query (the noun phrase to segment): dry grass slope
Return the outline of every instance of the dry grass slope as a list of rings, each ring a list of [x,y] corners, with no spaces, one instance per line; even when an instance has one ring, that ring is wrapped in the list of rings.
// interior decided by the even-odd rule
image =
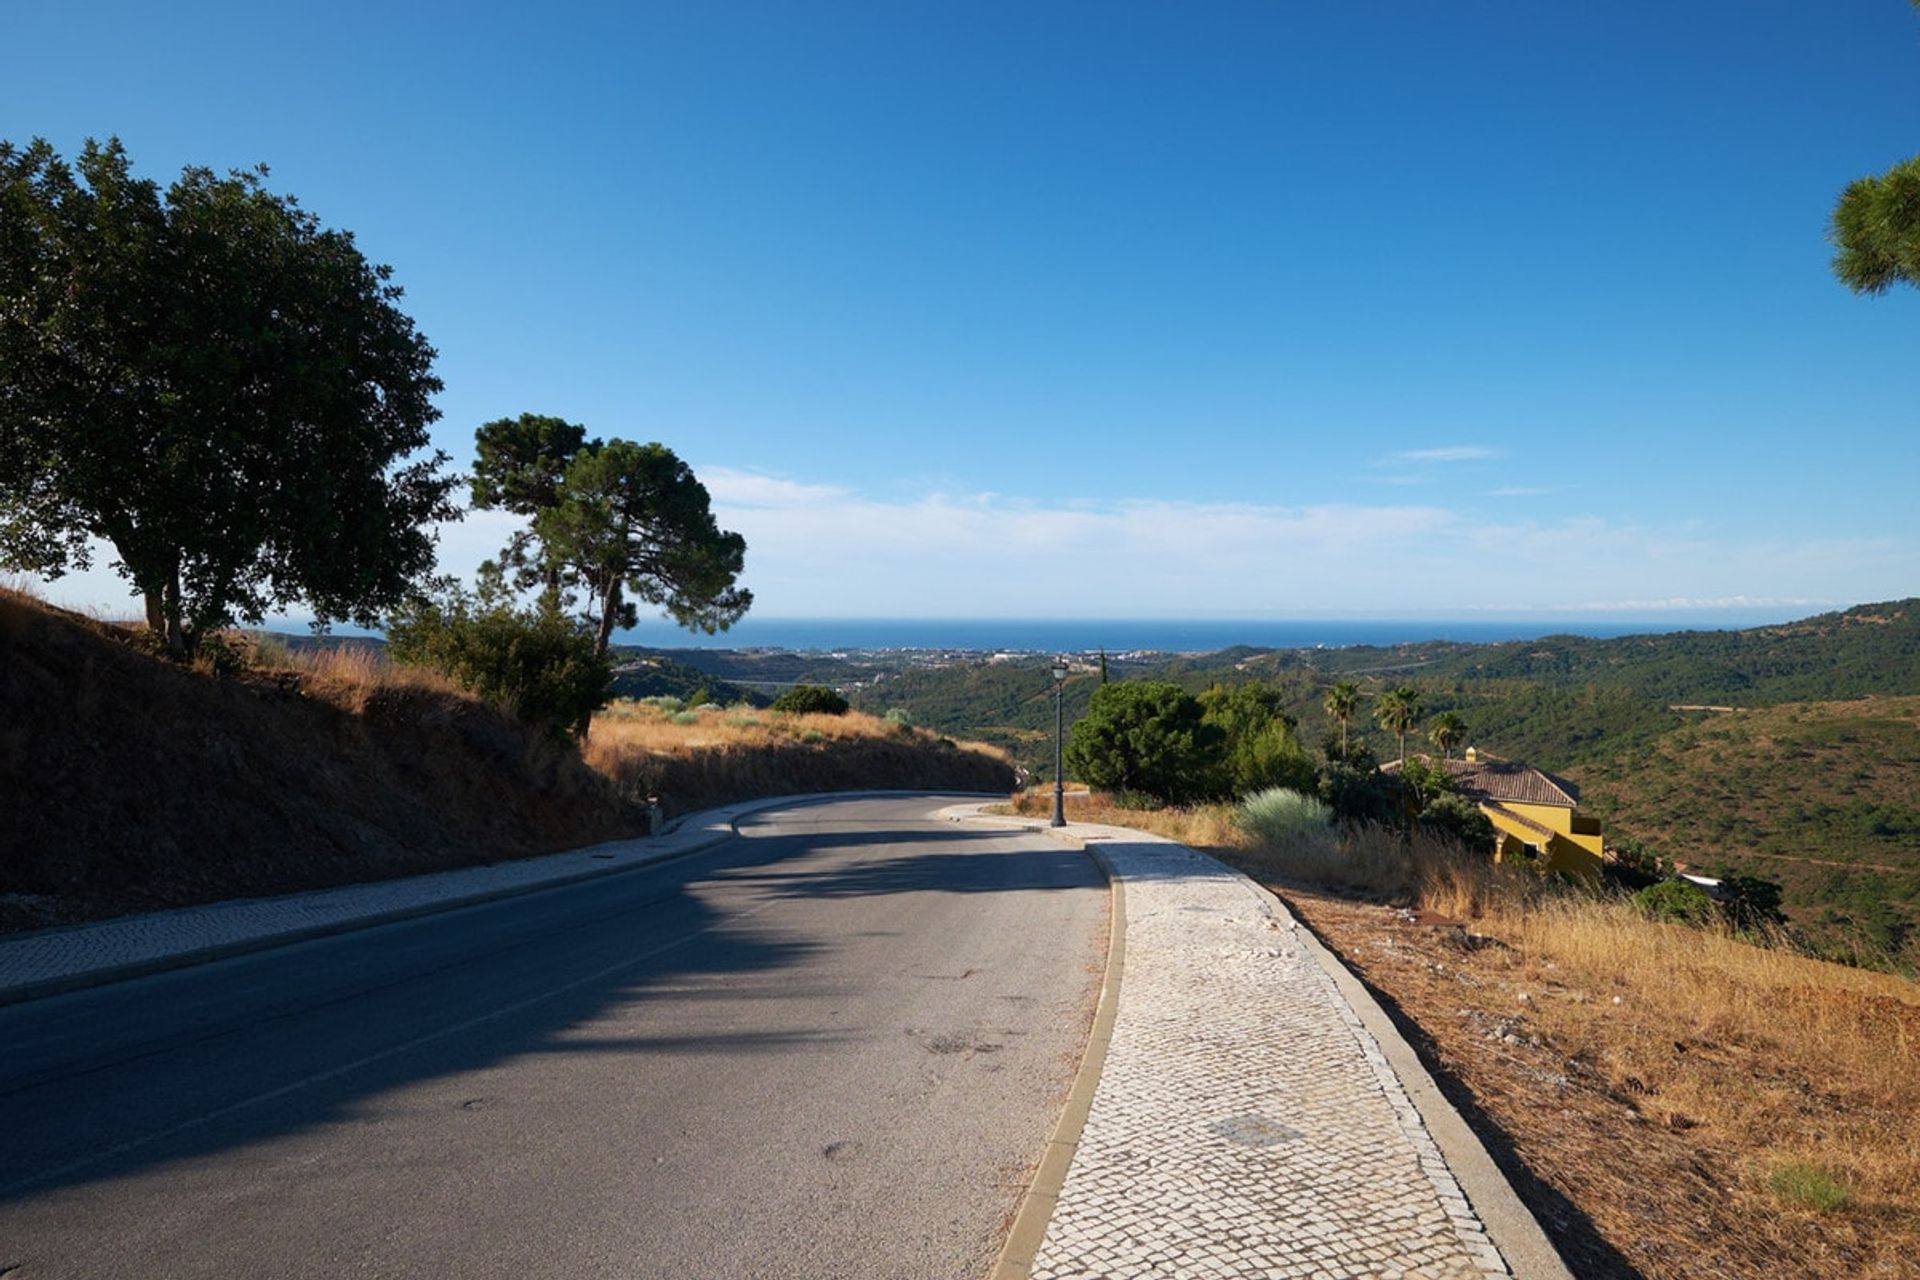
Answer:
[[[17,591],[0,590],[0,781],[8,810],[0,828],[0,928],[20,928],[240,896],[314,888],[560,849],[612,837],[638,822],[606,778],[507,715],[428,674],[387,667],[362,650],[309,655],[272,669],[186,669],[154,658],[139,633],[53,609]]]
[[[587,760],[632,796],[658,795],[670,812],[693,810],[738,800],[789,793],[880,788],[1006,793],[1014,784],[1012,767],[1002,752],[979,744],[962,744],[855,711],[842,716],[782,714],[742,707],[727,709],[710,706],[679,712],[643,701],[616,703],[595,717],[586,750]]]
[[[1146,827],[1222,856],[1278,889],[1300,915],[1418,1028],[1423,1051],[1499,1132],[1536,1183],[1521,1188],[1581,1277],[1841,1277],[1920,1276],[1920,986],[1895,976],[1838,966],[1716,932],[1652,923],[1618,900],[1549,891],[1530,875],[1473,859],[1442,845],[1377,831],[1280,847],[1254,845],[1222,807],[1156,815],[1118,810],[1096,798],[1078,802],[1073,818]],[[1022,797],[1023,812],[1043,812],[1047,796]]]
[[[874,787],[1007,792],[1013,779],[1004,757],[866,716],[790,717],[713,709],[674,718],[654,707],[625,703],[597,720],[585,757],[428,671],[391,665],[367,646],[295,652],[225,636],[212,657],[189,669],[156,658],[140,629],[108,624],[47,606],[22,591],[0,587],[0,932],[236,897],[291,892],[556,851],[644,831],[643,797],[657,795],[675,812],[761,796]]]

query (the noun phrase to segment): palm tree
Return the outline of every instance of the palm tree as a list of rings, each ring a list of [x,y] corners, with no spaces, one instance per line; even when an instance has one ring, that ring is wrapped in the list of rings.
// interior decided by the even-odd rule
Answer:
[[[1357,709],[1358,689],[1354,682],[1342,680],[1333,685],[1323,700],[1323,708],[1328,717],[1338,723],[1340,731],[1341,758],[1343,763],[1348,760],[1348,727]]]
[[[1452,749],[1463,738],[1466,727],[1462,718],[1453,712],[1449,711],[1436,716],[1431,723],[1429,730],[1429,739],[1434,746],[1442,752],[1443,758],[1450,758]]]
[[[1406,736],[1418,725],[1420,693],[1412,687],[1403,685],[1378,695],[1375,704],[1375,717],[1381,727],[1397,736],[1399,744],[1399,757],[1404,768],[1406,757]]]

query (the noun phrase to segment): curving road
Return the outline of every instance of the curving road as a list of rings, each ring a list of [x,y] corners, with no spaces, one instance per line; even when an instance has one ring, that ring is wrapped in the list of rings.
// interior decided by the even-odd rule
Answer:
[[[1086,856],[1040,836],[962,828],[930,818],[940,800],[847,800],[768,811],[742,821],[739,837],[685,859],[594,882],[0,1010],[0,1275],[7,1279],[242,1277],[968,1277],[984,1275],[1053,1124],[1082,1049],[1104,955],[1108,895]]]

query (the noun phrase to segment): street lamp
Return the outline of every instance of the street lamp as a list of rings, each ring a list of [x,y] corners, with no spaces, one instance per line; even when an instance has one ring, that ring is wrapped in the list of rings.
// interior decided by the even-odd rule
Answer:
[[[1067,826],[1064,814],[1064,786],[1062,752],[1063,722],[1062,701],[1064,682],[1069,670],[1067,659],[1063,656],[1055,659],[1050,669],[1054,681],[1056,706],[1055,779],[1053,816],[1050,825],[1055,828]]]

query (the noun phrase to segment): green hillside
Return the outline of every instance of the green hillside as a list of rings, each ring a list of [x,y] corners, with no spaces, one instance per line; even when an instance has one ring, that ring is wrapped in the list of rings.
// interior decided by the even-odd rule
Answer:
[[[1423,721],[1446,710],[1462,716],[1471,745],[1573,776],[1613,835],[1639,838],[1698,867],[1734,866],[1782,882],[1793,919],[1828,941],[1855,940],[1892,952],[1919,947],[1920,901],[1920,599],[1861,606],[1775,627],[1596,640],[1566,636],[1486,646],[1439,642],[1390,647],[1288,650],[1236,649],[1114,669],[1115,676],[1165,678],[1192,690],[1256,680],[1278,687],[1305,743],[1319,745],[1332,730],[1320,704],[1333,681],[1352,678],[1364,695],[1353,732],[1383,760],[1395,755],[1396,743],[1373,724],[1369,699],[1390,686],[1409,684],[1420,694]],[[865,710],[905,707],[919,724],[1004,745],[1040,777],[1050,766],[1054,700],[1045,658],[963,664],[886,674],[853,696]],[[1084,669],[1070,676],[1063,693],[1069,722],[1083,712],[1099,677]]]

